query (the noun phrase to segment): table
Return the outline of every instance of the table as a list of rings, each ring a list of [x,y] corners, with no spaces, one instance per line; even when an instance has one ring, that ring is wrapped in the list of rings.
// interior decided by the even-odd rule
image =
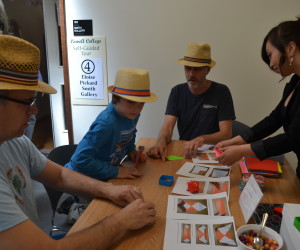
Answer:
[[[159,159],[154,159],[148,158],[146,162],[139,165],[139,168],[143,174],[143,177],[131,180],[127,179],[113,179],[109,182],[116,184],[127,184],[134,185],[141,188],[144,195],[145,201],[155,203],[157,214],[154,226],[131,232],[121,241],[112,249],[163,249],[164,236],[166,219],[167,201],[168,196],[171,192],[174,184],[170,187],[158,185],[159,178],[162,174],[169,175],[173,175],[176,181],[177,177],[176,172],[185,162],[190,160],[180,160],[163,162]],[[268,203],[300,203],[300,181],[296,176],[287,160],[283,166],[283,173],[281,178],[265,178],[264,196],[261,202]],[[88,227],[96,223],[104,218],[117,212],[121,209],[109,201],[94,199],[82,215],[68,233],[70,234]],[[232,168],[230,178],[230,192],[229,205],[231,214],[234,218],[236,227],[237,228],[245,223],[238,201],[240,194],[239,185],[241,174],[237,163]],[[174,155],[183,156],[183,149],[184,141],[173,141],[168,146],[168,153]],[[152,146],[156,140],[152,138],[141,138],[136,145],[144,145],[146,150]]]

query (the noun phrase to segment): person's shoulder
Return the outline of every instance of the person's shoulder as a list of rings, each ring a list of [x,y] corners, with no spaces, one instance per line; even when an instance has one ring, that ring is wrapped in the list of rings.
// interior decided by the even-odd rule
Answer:
[[[229,90],[228,86],[226,84],[220,83],[213,81],[211,81],[213,87],[218,90]]]
[[[187,88],[187,83],[181,83],[179,84],[178,84],[174,86],[173,86],[171,91],[174,92],[175,91],[176,92],[180,92]]]
[[[288,81],[285,86],[284,89],[284,94],[288,92],[292,89],[294,89],[296,85],[297,85],[300,80],[300,77],[298,75],[294,74]]]
[[[294,74],[291,78],[289,82],[293,84],[297,84],[298,82],[299,80],[300,82],[300,77],[296,74]]]
[[[13,154],[19,155],[21,152],[21,154],[26,151],[27,151],[34,146],[30,139],[24,135],[23,136],[14,138],[10,140],[6,141],[2,144],[2,148],[6,148],[6,152],[10,152]]]
[[[30,139],[27,136],[23,135],[24,136],[14,138],[5,142],[5,144],[10,145],[25,145],[32,144]]]
[[[93,123],[93,124],[104,123],[110,122],[110,121],[114,116],[114,112],[116,112],[113,104],[112,103],[108,103],[110,104],[98,115]]]

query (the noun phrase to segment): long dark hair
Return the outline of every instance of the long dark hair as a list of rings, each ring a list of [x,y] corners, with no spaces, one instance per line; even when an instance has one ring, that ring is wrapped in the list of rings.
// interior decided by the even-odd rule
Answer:
[[[267,54],[266,49],[266,44],[268,41],[281,52],[282,55],[280,59],[279,67],[281,68],[285,61],[286,60],[285,51],[286,46],[292,41],[295,42],[296,46],[300,49],[300,16],[294,21],[287,21],[283,22],[276,26],[271,29],[264,39],[262,46],[261,52],[261,56],[264,62],[269,65],[270,64],[270,60]]]

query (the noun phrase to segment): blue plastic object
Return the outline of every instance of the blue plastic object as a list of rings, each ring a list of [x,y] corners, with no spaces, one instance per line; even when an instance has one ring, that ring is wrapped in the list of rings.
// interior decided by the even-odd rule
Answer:
[[[159,184],[162,185],[166,186],[170,186],[172,185],[174,181],[174,177],[173,176],[165,175],[161,175],[159,179]]]

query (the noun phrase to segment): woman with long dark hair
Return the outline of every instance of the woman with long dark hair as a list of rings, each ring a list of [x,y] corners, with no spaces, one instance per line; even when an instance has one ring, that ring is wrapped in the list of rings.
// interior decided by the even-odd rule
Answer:
[[[300,177],[300,168],[299,164],[300,156],[300,68],[300,16],[294,21],[287,21],[283,22],[271,29],[264,39],[261,52],[262,59],[273,71],[281,75],[283,79],[288,76],[292,75],[291,79],[285,86],[282,98],[278,105],[268,116],[248,130],[233,138],[219,143],[215,146],[224,151],[222,155],[217,158],[220,164],[231,165],[245,156],[254,155],[262,160],[271,156],[278,155],[292,151],[298,156],[298,165],[296,171],[298,177]],[[284,132],[272,137],[268,137],[283,126]]]

